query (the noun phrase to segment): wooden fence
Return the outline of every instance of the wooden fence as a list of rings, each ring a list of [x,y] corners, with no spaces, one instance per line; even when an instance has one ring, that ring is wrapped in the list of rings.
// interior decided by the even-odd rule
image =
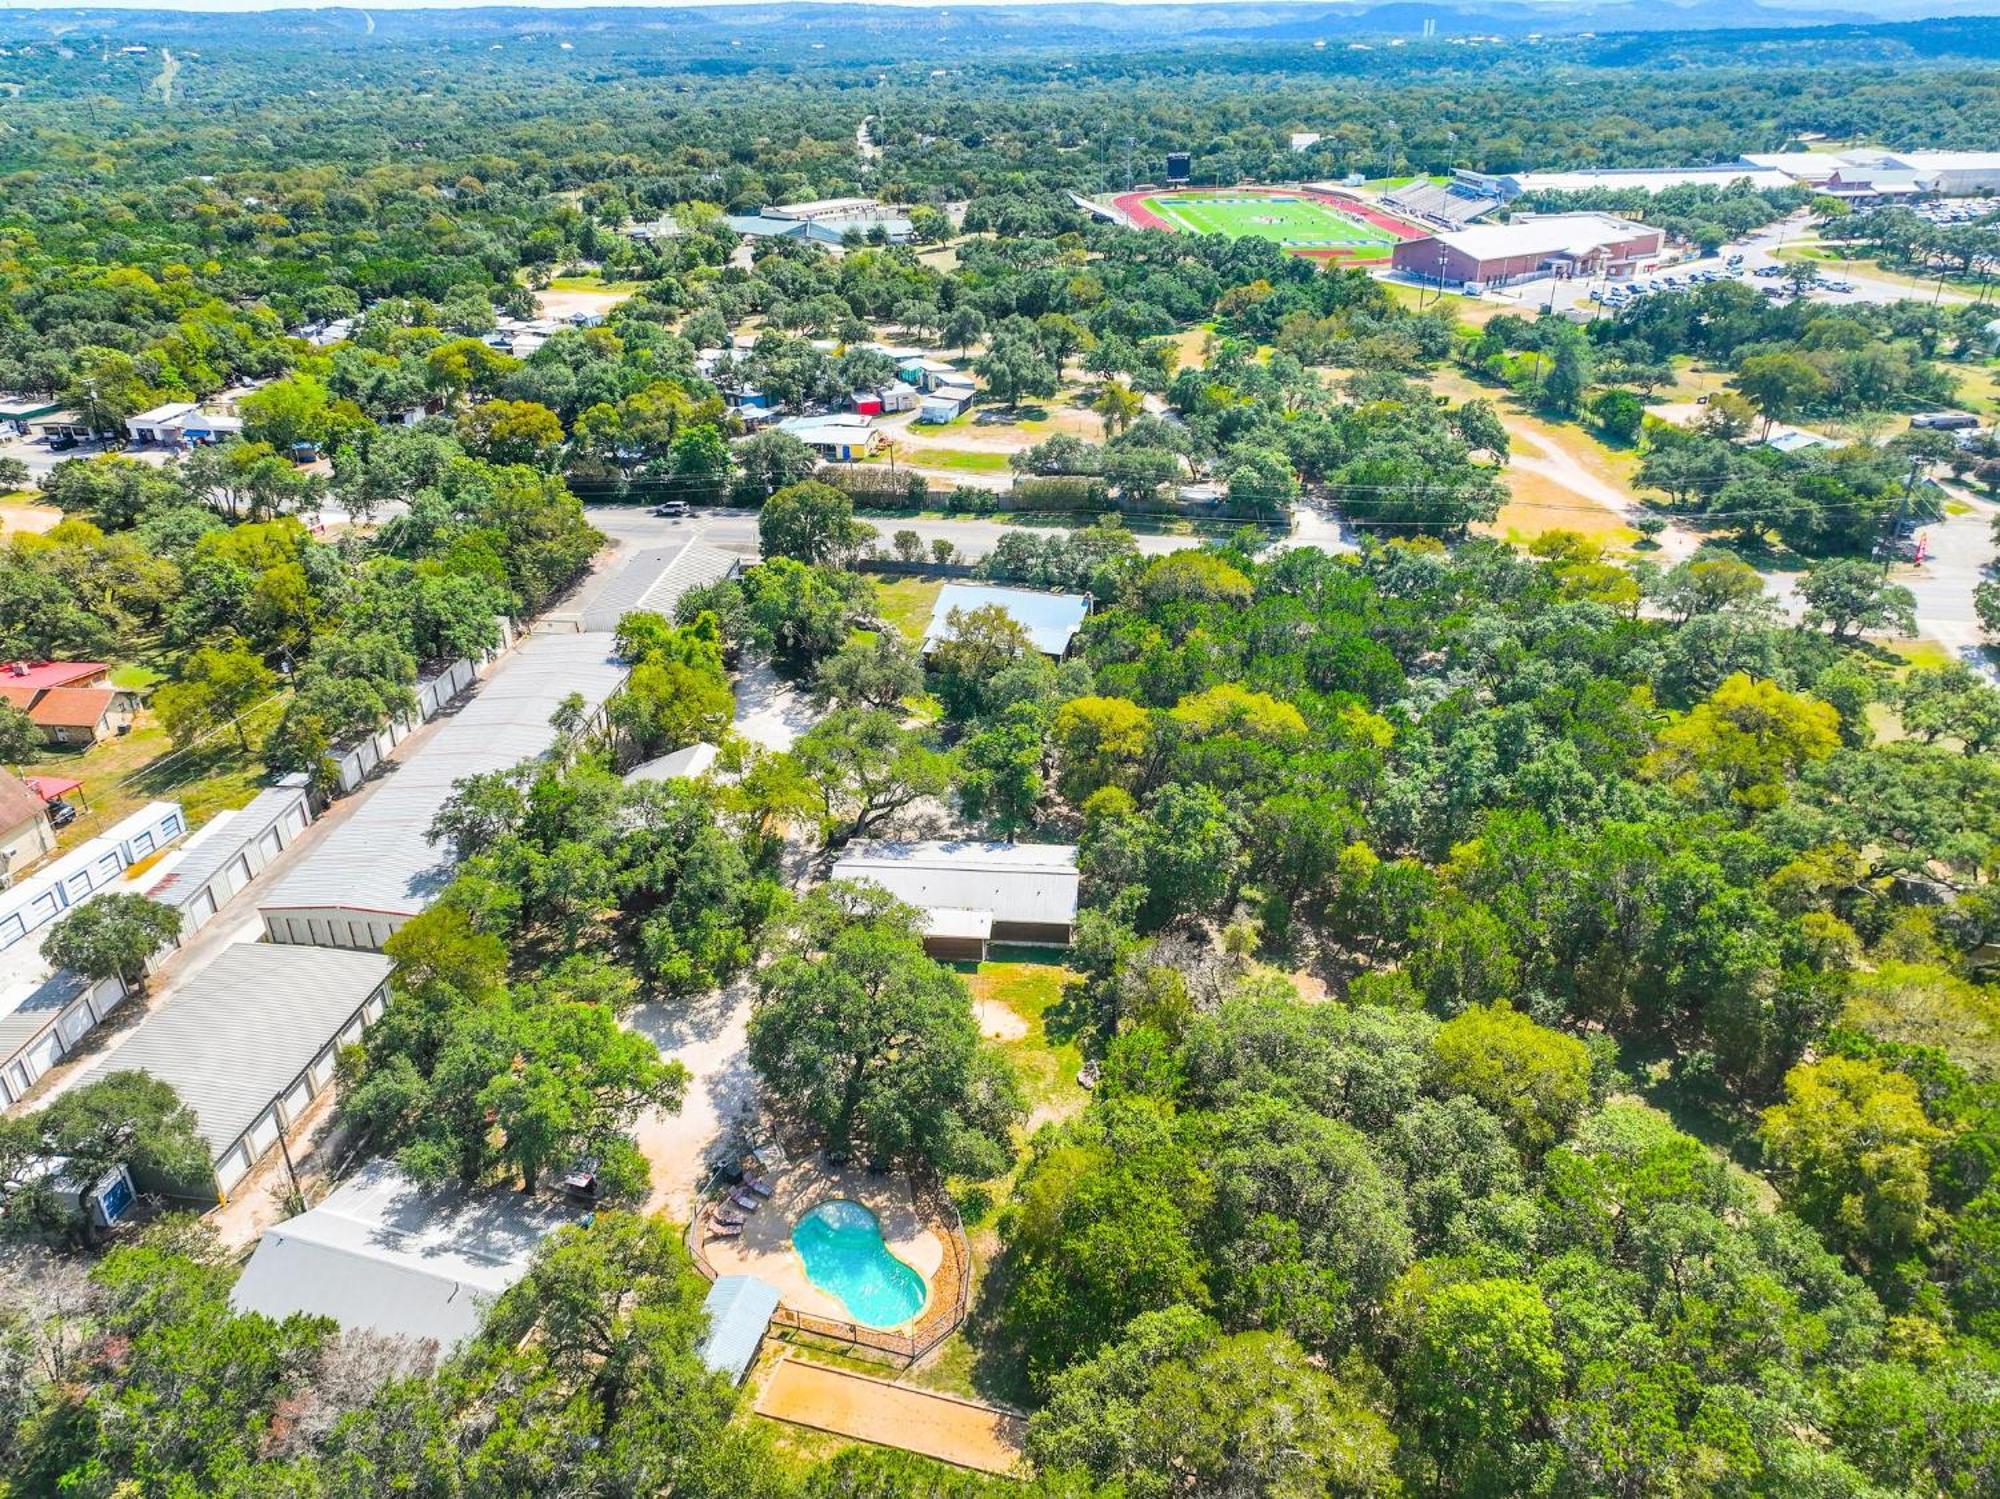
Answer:
[[[940,1188],[912,1190],[919,1213],[944,1244],[945,1256],[932,1280],[925,1310],[908,1332],[880,1329],[850,1321],[801,1312],[781,1304],[773,1314],[771,1326],[886,1356],[896,1367],[910,1367],[931,1354],[965,1323],[972,1280],[969,1252],[959,1212]],[[684,1232],[684,1241],[698,1271],[712,1282],[719,1274],[707,1255],[700,1225],[710,1204],[701,1200]]]

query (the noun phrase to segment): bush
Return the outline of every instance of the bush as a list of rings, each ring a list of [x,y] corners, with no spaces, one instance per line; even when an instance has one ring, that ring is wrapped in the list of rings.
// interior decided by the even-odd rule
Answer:
[[[1007,499],[1010,508],[1061,512],[1104,511],[1111,509],[1107,488],[1101,480],[1087,477],[1050,477],[1025,480],[1017,484]]]

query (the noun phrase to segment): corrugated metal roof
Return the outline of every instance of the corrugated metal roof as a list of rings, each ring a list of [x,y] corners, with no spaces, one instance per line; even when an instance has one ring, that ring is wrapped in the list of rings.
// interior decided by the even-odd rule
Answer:
[[[82,976],[68,970],[59,970],[38,982],[30,979],[20,1000],[0,1017],[0,1059],[10,1058],[51,1024],[59,1014],[84,994],[91,985]]]
[[[614,632],[620,619],[628,612],[645,609],[669,617],[684,592],[728,577],[739,564],[736,557],[692,537],[683,542],[639,552],[600,587],[581,617],[585,630]]]
[[[744,1275],[720,1276],[710,1288],[703,1305],[710,1324],[696,1351],[710,1372],[724,1372],[737,1384],[743,1379],[781,1298],[777,1289],[759,1277]]]
[[[1088,611],[1089,601],[1085,596],[1027,589],[946,583],[936,600],[923,645],[925,653],[952,635],[948,620],[953,609],[969,613],[979,608],[997,605],[1026,630],[1037,651],[1057,658],[1064,654]]]
[[[201,839],[148,894],[153,898],[177,905],[199,892],[242,851],[253,844],[305,798],[306,776],[297,772],[260,793],[244,807],[228,815],[230,819],[211,836]]]
[[[503,770],[547,752],[556,735],[547,721],[566,696],[577,691],[594,710],[623,682],[627,668],[615,658],[608,633],[531,635],[463,705],[448,712],[428,743],[386,772],[383,782],[344,824],[334,830],[258,904],[260,910],[339,909],[404,916],[423,911],[452,875],[447,852],[429,843],[427,831],[455,781],[465,776]]]
[[[472,1191],[417,1184],[390,1163],[376,1160],[307,1213],[269,1228],[230,1294],[234,1308],[280,1319],[294,1313],[330,1317],[344,1328],[433,1340],[447,1350],[474,1334],[491,1301],[523,1276],[541,1239],[578,1216],[550,1201],[525,1200],[512,1190]]]
[[[986,912],[993,921],[1068,924],[1075,921],[1079,888],[1075,846],[965,842],[865,843],[852,846],[833,867],[832,878],[874,882],[903,902],[928,912]]]
[[[290,1085],[389,975],[392,961],[377,953],[258,943],[242,943],[223,949],[210,964],[189,977],[175,997],[145,1018],[127,1041],[100,1061],[81,1081],[86,1084],[116,1072],[143,1071],[171,1085],[198,1117],[201,1133],[217,1158],[245,1132],[281,1090]]]
[[[662,782],[678,779],[691,779],[704,774],[714,763],[719,753],[717,746],[705,743],[697,743],[645,762],[628,772],[623,779],[628,785],[643,781]]]

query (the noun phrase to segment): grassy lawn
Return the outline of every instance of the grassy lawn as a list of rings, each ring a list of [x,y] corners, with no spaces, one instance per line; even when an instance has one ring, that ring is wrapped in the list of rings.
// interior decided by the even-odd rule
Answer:
[[[1069,1118],[1082,1109],[1089,1095],[1074,1082],[1084,1058],[1080,1044],[1085,1018],[1071,1013],[1063,998],[1069,971],[1057,963],[1027,959],[1033,949],[1003,949],[1005,959],[961,967],[989,1042],[1012,1066],[1030,1110],[1026,1135],[1043,1124]],[[971,1311],[967,1322],[924,1367],[905,1375],[909,1382],[948,1393],[1020,1404],[1026,1399],[1025,1370],[1019,1350],[1005,1344],[985,1294],[990,1274],[998,1268],[998,1220],[1012,1195],[1021,1166],[995,1182],[970,1184],[958,1191],[972,1263]]]
[[[897,628],[912,645],[921,642],[928,626],[932,610],[943,585],[941,580],[916,577],[901,577],[892,579],[879,578],[874,581],[882,620]]]
[[[192,826],[198,827],[219,812],[245,806],[269,779],[264,766],[254,753],[245,753],[235,733],[226,730],[185,751],[176,751],[166,733],[149,712],[142,712],[130,732],[83,750],[51,753],[20,768],[21,772],[79,779],[89,808],[57,835],[63,851],[87,840],[151,800],[180,801]],[[251,715],[246,725],[252,746],[257,745],[282,714],[282,703],[273,701]],[[124,671],[145,674],[146,668],[127,667]]]
[[[1869,278],[1917,290],[1935,291],[1938,284],[1937,276],[1926,277],[1889,269],[1876,260],[1850,256],[1838,249],[1822,244],[1785,245],[1774,252],[1775,258],[1784,261],[1808,261],[1821,264],[1837,265]],[[1975,289],[1977,282],[1959,282],[1947,276],[1945,288]]]
[[[1063,992],[1070,972],[1059,964],[1037,961],[988,962],[979,965],[967,980],[987,1033],[1009,1032],[993,1041],[1015,1070],[1030,1110],[1029,1131],[1047,1120],[1065,1118],[1081,1109],[1088,1095],[1074,1081],[1084,1058],[1079,1042],[1080,1023],[1063,1004]]]
[[[1958,401],[1977,410],[1983,408],[1989,411],[2000,404],[2000,361],[1986,364],[1964,363],[1948,363],[1942,366],[1958,380]]]
[[[1482,327],[1500,314],[1518,311],[1504,304],[1467,297],[1446,290],[1441,299],[1459,322],[1470,327]],[[1416,286],[1398,282],[1377,282],[1399,306],[1412,310],[1439,305],[1441,295],[1436,288]]]
[[[901,450],[898,456],[899,463],[920,468],[978,472],[1008,472],[1010,454],[1005,452],[923,447],[911,445]],[[885,464],[887,457],[878,456],[870,459],[870,463]]]
[[[1903,659],[1909,667],[1937,669],[1952,664],[1957,658],[1947,647],[1927,639],[1883,641],[1887,649]]]
[[[606,281],[600,274],[593,273],[584,275],[555,277],[548,284],[548,290],[575,292],[597,291],[629,295],[637,292],[644,283],[636,280]]]

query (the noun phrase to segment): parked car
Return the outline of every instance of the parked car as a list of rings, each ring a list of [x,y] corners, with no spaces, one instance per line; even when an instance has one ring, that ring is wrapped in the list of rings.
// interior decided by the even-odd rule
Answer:
[[[49,801],[46,805],[48,819],[53,827],[59,829],[66,827],[75,821],[78,814],[75,805],[67,801],[58,799]]]
[[[668,501],[654,506],[651,512],[655,517],[684,517],[691,514],[691,508],[687,502],[679,501]]]

